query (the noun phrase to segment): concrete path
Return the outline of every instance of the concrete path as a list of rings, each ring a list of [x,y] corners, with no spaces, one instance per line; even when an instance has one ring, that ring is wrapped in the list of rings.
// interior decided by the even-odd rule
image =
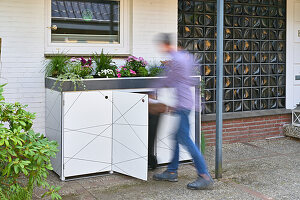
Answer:
[[[223,179],[219,180],[215,180],[215,186],[214,190],[208,191],[191,191],[186,188],[186,184],[193,180],[196,176],[195,170],[191,164],[180,165],[179,174],[179,181],[175,183],[163,182],[159,182],[152,180],[153,173],[161,172],[166,168],[161,168],[154,171],[149,171],[149,181],[147,182],[137,180],[132,178],[117,174],[84,179],[66,182],[61,182],[55,174],[51,173],[49,177],[49,183],[62,186],[61,193],[63,199],[70,200],[93,200],[97,199],[102,200],[117,200],[121,199],[130,200],[187,200],[199,199],[208,200],[212,199],[221,200],[229,199],[240,200],[257,199],[270,200],[274,199],[283,200],[287,199],[296,200],[300,200],[300,141],[284,138],[280,139],[265,140],[248,143],[226,144],[223,148],[223,156],[224,160],[223,167]],[[205,156],[211,173],[214,177],[214,147],[208,147]],[[37,199],[37,195],[41,194],[43,190],[37,189],[35,193]]]

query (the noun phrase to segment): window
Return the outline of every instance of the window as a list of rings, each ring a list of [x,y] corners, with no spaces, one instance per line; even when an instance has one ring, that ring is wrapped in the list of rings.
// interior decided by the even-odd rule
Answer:
[[[90,54],[94,52],[98,52],[104,49],[104,51],[114,54],[129,54],[128,49],[129,39],[128,34],[129,30],[128,26],[129,14],[127,0],[46,0],[48,6],[47,29],[46,33],[47,37],[46,53],[57,52],[57,50],[68,52],[70,54]]]
[[[120,6],[119,1],[104,1],[100,0],[90,1],[84,1],[66,0],[62,1],[56,0],[52,0],[52,4],[51,10],[52,14],[51,21],[52,28],[51,35],[51,41],[59,43],[65,42],[66,43],[119,43],[119,31],[120,27],[119,26]]]

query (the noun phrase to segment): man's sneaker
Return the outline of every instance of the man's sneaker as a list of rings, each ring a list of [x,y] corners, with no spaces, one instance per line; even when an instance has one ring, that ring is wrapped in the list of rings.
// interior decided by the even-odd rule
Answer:
[[[196,181],[193,182],[188,184],[187,187],[188,189],[197,190],[209,190],[213,189],[213,185],[214,183],[212,179],[211,180],[211,177],[209,181],[204,179],[203,177],[199,176]]]
[[[153,179],[159,181],[164,181],[177,182],[178,180],[178,176],[177,172],[172,172],[164,171],[164,172],[159,174],[155,174],[153,175]]]

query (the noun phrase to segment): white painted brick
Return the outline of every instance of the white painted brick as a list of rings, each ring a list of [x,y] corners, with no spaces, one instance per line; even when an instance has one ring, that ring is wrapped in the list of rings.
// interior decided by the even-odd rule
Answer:
[[[2,72],[5,73],[14,73],[14,72],[18,73],[22,72],[27,73],[39,73],[43,71],[43,68],[40,62],[38,65],[34,65],[34,63],[19,63],[9,62],[11,63],[7,63],[3,64]]]
[[[45,91],[44,86],[44,82],[42,70],[43,66],[42,62],[44,58],[44,0],[0,0],[0,36],[2,39],[2,52],[1,59],[2,63],[1,82],[8,82],[4,94],[8,102],[13,102],[17,101],[29,105],[28,110],[30,111],[37,112],[37,118],[35,121],[35,128],[44,133],[44,110],[45,100],[44,95]]]
[[[177,0],[133,0],[133,54],[137,56],[141,56],[146,58],[148,60],[164,60],[158,49],[154,41],[158,33],[165,32],[172,33],[176,34],[177,30]]]

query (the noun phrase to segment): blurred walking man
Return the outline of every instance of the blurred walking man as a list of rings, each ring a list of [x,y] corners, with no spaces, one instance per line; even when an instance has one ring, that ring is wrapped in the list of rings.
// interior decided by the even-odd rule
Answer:
[[[208,171],[204,158],[195,144],[190,137],[190,132],[189,115],[194,104],[193,96],[190,88],[193,84],[191,77],[194,63],[192,55],[182,51],[176,51],[176,48],[172,44],[170,34],[161,34],[159,40],[160,46],[162,51],[169,54],[171,56],[171,60],[168,65],[167,78],[163,82],[159,83],[159,87],[168,87],[175,88],[176,92],[177,102],[174,113],[180,117],[179,127],[175,134],[175,148],[171,162],[168,166],[167,170],[160,174],[155,174],[152,179],[160,181],[162,180],[174,182],[178,181],[178,175],[177,173],[179,161],[179,144],[184,146],[192,156],[198,174],[198,178],[193,182],[188,184],[186,188],[190,189],[201,190],[208,189],[212,189],[213,185],[213,181]]]

